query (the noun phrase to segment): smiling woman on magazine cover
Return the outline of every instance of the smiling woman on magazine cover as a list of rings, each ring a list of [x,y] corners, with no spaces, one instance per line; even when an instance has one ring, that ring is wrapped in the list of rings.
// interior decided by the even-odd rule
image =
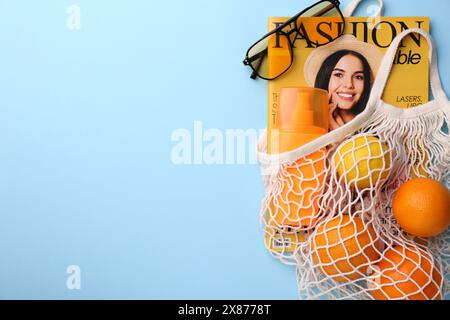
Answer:
[[[312,52],[306,61],[304,71],[306,81],[312,86],[329,91],[329,116],[330,130],[336,129],[347,123],[364,110],[369,98],[372,84],[382,59],[383,55],[379,49],[372,45],[358,40],[354,37],[350,35],[346,35],[336,41],[326,46],[320,47]]]

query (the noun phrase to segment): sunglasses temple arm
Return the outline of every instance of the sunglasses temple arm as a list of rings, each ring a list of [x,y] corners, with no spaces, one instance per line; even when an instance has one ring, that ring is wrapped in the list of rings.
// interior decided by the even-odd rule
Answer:
[[[251,61],[258,59],[259,61],[259,63],[255,66],[253,71],[250,77],[252,79],[256,79],[262,62],[263,60],[264,59],[259,56],[266,55],[268,50],[266,48],[265,50],[252,57]]]

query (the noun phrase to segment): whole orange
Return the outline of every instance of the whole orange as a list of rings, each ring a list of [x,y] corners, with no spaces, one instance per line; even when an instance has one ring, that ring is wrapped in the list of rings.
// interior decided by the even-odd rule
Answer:
[[[312,258],[314,263],[319,269],[323,273],[331,277],[336,281],[347,282],[355,280],[363,276],[371,262],[379,258],[379,254],[377,250],[377,238],[374,229],[360,218],[347,215],[340,215],[328,220],[324,221],[318,225],[315,232],[312,236],[311,247]]]
[[[390,300],[394,299],[407,300],[442,300],[440,289],[442,280],[442,276],[438,269],[432,263],[432,256],[427,252],[407,245],[393,247],[384,252],[382,260],[377,264],[372,267],[378,271],[375,280],[370,280],[368,286],[371,290],[370,292],[373,298],[377,300]]]
[[[398,223],[404,230],[412,235],[422,237],[430,237],[435,236],[447,230],[450,223],[450,192],[445,186],[435,180],[426,178],[417,178],[409,181],[402,185],[397,191],[394,196],[392,206],[394,215]]]

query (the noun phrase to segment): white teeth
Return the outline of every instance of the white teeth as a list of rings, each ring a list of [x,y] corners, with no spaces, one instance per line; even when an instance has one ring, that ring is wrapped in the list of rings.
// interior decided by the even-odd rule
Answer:
[[[353,96],[354,95],[350,94],[339,93],[338,95],[344,98],[352,98]]]

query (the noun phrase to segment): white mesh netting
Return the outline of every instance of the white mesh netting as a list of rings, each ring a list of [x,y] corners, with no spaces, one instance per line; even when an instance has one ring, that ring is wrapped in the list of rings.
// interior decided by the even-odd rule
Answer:
[[[284,262],[297,266],[299,296],[309,298],[352,299],[436,299],[448,294],[449,258],[449,232],[430,238],[413,237],[404,231],[397,223],[392,213],[392,202],[394,194],[403,183],[414,178],[433,178],[449,187],[450,139],[446,129],[450,121],[449,111],[442,110],[406,122],[401,119],[391,119],[381,112],[377,112],[369,123],[356,134],[346,137],[343,142],[301,158],[294,163],[282,165],[270,175],[268,192],[263,201],[261,213],[262,222],[266,235],[266,246],[270,253]]]
[[[450,233],[448,229],[436,236],[426,237],[415,236],[405,231],[398,223],[393,213],[392,206],[396,192],[408,181],[420,178],[434,179],[444,186],[444,199],[450,185],[450,137],[448,131],[450,120],[450,105],[446,104],[441,108],[430,108],[429,112],[417,113],[410,117],[396,116],[395,107],[380,102],[370,117],[360,128],[336,142],[289,163],[262,162],[262,172],[265,179],[266,195],[262,202],[261,219],[265,234],[265,243],[269,252],[284,263],[296,266],[299,297],[306,299],[443,299],[449,292]],[[423,190],[440,196],[432,188]]]

